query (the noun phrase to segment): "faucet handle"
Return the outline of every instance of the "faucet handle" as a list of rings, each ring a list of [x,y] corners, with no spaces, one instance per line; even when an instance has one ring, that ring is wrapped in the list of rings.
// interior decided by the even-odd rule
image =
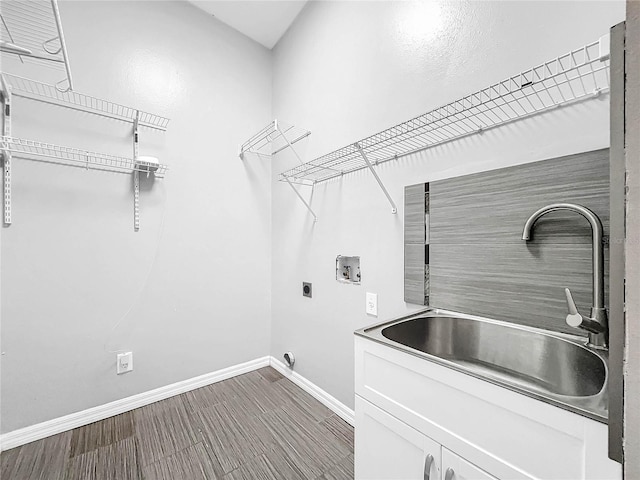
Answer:
[[[574,301],[571,293],[569,289],[565,288],[566,299],[569,313],[566,318],[567,324],[573,327],[579,327],[583,319],[582,315],[578,311],[576,305]]]
[[[604,327],[597,321],[591,318],[582,316],[578,311],[569,288],[565,288],[566,299],[569,313],[566,317],[566,323],[570,326],[583,329],[593,333],[600,333],[604,331]]]

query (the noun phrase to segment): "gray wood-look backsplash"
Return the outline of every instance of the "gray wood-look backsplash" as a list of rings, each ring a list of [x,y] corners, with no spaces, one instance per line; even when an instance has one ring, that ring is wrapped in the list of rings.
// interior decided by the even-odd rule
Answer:
[[[554,212],[541,217],[534,227],[532,239],[528,243],[521,239],[524,223],[533,212],[548,204],[562,202],[583,205],[596,213],[602,221],[606,238],[609,232],[609,150],[605,149],[438,181],[430,182],[430,302],[432,306],[575,334],[578,330],[567,326],[564,320],[567,312],[563,288],[570,287],[581,313],[588,314],[592,301],[591,228],[581,215],[569,212]],[[605,248],[605,296],[608,304],[608,248]]]

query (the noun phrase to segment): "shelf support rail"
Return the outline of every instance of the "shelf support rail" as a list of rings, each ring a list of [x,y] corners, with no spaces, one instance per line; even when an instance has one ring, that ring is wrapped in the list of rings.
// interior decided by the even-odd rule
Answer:
[[[138,232],[140,228],[140,209],[139,205],[140,189],[140,184],[139,171],[137,165],[138,165],[139,147],[139,111],[136,110],[133,127],[133,152],[134,166],[135,166],[133,174],[134,192],[134,231]]]
[[[373,166],[367,157],[364,151],[359,143],[355,143],[354,145],[365,162],[367,167],[370,171],[374,177],[380,187],[387,198],[392,207],[391,213],[396,215],[397,211],[397,207],[377,173],[374,169]]]
[[[3,176],[4,219],[4,224],[8,226],[12,223],[11,212],[11,170],[12,156],[8,146],[2,141]],[[4,137],[11,137],[11,89],[4,75],[0,75],[0,82],[2,98],[3,132]]]

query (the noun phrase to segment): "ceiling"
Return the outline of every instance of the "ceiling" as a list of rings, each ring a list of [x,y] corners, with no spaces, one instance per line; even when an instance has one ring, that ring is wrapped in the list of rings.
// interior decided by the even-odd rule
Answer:
[[[214,16],[219,20],[270,49],[274,47],[306,4],[307,0],[263,0],[259,1],[251,0],[187,0],[206,12]]]

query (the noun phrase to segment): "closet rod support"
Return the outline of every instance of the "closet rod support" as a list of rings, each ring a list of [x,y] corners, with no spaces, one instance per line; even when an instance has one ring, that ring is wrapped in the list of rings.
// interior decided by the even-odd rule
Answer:
[[[377,174],[371,163],[367,157],[364,151],[359,143],[354,143],[356,148],[366,164],[367,167],[370,171],[379,185],[392,207],[391,213],[396,215],[397,211],[397,207],[387,190],[383,183]]]
[[[317,222],[317,216],[312,209],[308,203],[300,193],[295,187],[288,177],[285,176],[284,179],[289,185],[293,190],[314,218],[314,223]]]

